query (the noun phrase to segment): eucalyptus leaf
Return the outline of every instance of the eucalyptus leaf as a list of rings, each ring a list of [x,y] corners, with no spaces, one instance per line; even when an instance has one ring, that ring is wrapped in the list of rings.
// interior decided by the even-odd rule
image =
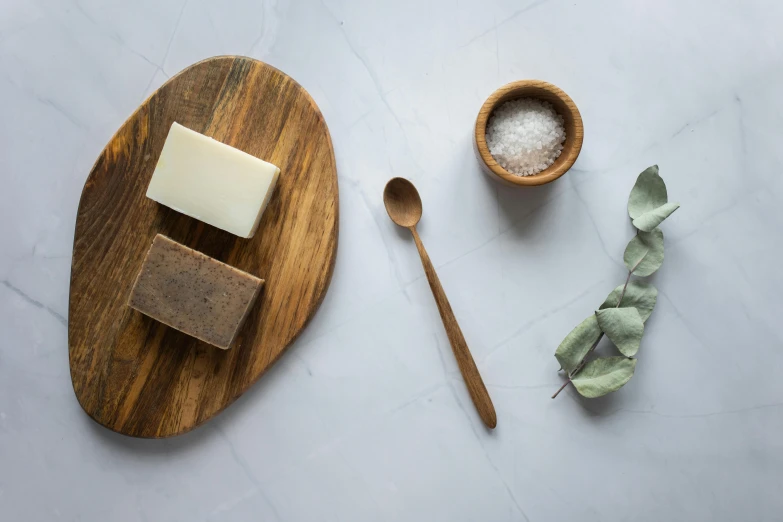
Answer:
[[[639,231],[637,235],[630,241],[626,248],[624,255],[624,263],[633,274],[644,277],[651,275],[660,268],[664,258],[664,245],[663,232],[658,227],[650,232],[645,232]]]
[[[640,315],[636,308],[632,307],[624,308],[610,308],[597,311],[596,316],[600,328],[615,345],[621,353],[627,357],[635,355],[638,351],[644,331],[644,324]]]
[[[588,398],[596,398],[617,390],[629,381],[633,375],[637,361],[636,359],[631,359],[621,356],[594,359],[587,363],[583,368],[571,381],[574,386],[581,395]]]
[[[658,173],[658,166],[654,165],[646,169],[639,175],[635,184],[630,194],[628,204],[628,212],[631,219],[636,219],[642,215],[659,207],[667,203],[668,199],[666,187],[664,182]]]
[[[643,281],[633,280],[628,283],[625,293],[622,297],[622,302],[617,303],[620,299],[624,285],[620,285],[611,292],[599,309],[613,308],[634,307],[636,308],[643,322],[646,322],[653,310],[656,303],[658,293],[656,288],[652,285]]]
[[[638,229],[646,232],[650,232],[655,228],[677,209],[680,207],[679,203],[667,203],[663,205],[645,213],[634,219],[633,220],[633,225]]]
[[[587,318],[570,332],[558,347],[555,353],[556,358],[564,370],[569,373],[577,367],[592,346],[599,338],[601,333],[596,316],[593,314]]]

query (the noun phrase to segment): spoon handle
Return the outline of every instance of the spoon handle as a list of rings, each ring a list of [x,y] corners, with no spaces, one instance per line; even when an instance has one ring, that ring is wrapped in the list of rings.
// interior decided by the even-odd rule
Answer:
[[[424,269],[436,302],[456,359],[468,390],[481,418],[487,427],[494,429],[497,423],[496,413],[490,397],[481,377],[437,275],[434,268],[414,225],[410,229],[419,252]]]

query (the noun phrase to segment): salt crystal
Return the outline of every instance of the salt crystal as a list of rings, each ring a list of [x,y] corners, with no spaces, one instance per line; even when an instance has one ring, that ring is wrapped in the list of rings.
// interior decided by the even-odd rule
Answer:
[[[556,112],[551,103],[533,98],[521,98],[505,102],[495,109],[491,115],[486,130],[486,140],[490,153],[503,168],[515,175],[526,176],[537,174],[552,165],[561,154],[566,137],[563,117]]]

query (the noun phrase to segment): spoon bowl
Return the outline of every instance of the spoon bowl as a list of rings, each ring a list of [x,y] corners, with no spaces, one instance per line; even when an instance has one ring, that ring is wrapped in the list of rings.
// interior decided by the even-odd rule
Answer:
[[[397,225],[408,228],[414,227],[419,221],[422,215],[422,201],[416,188],[411,182],[404,178],[397,177],[390,180],[385,187],[383,197],[385,207],[392,221]]]

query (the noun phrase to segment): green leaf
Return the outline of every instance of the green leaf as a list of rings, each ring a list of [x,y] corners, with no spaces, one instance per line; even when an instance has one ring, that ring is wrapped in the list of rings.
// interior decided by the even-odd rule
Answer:
[[[649,318],[656,303],[658,290],[652,285],[643,281],[633,280],[628,283],[625,293],[622,298],[622,302],[618,304],[624,285],[620,285],[611,292],[599,309],[613,308],[620,307],[635,307],[644,322]]]
[[[658,166],[655,165],[648,168],[639,175],[635,184],[629,196],[628,207],[629,216],[634,219],[667,203],[668,200],[666,187],[664,182],[658,173]]]
[[[629,381],[633,375],[637,360],[619,356],[594,359],[587,363],[583,368],[572,380],[573,385],[582,396],[589,398],[596,398],[617,390]]]
[[[568,372],[573,371],[582,360],[594,343],[599,339],[601,332],[595,315],[593,314],[587,318],[570,332],[557,348],[555,355],[562,368]]]
[[[636,308],[630,307],[624,308],[610,308],[597,311],[596,316],[600,328],[615,345],[621,353],[627,357],[635,355],[638,351],[644,331],[644,324],[640,315]]]
[[[629,243],[626,248],[624,255],[624,260],[625,264],[632,273],[639,276],[645,277],[650,275],[659,269],[664,259],[664,246],[663,233],[658,227],[650,232],[644,232],[640,231]]]
[[[679,203],[667,203],[663,205],[645,213],[634,219],[633,220],[633,225],[639,229],[646,232],[650,232],[676,210],[680,207]]]

